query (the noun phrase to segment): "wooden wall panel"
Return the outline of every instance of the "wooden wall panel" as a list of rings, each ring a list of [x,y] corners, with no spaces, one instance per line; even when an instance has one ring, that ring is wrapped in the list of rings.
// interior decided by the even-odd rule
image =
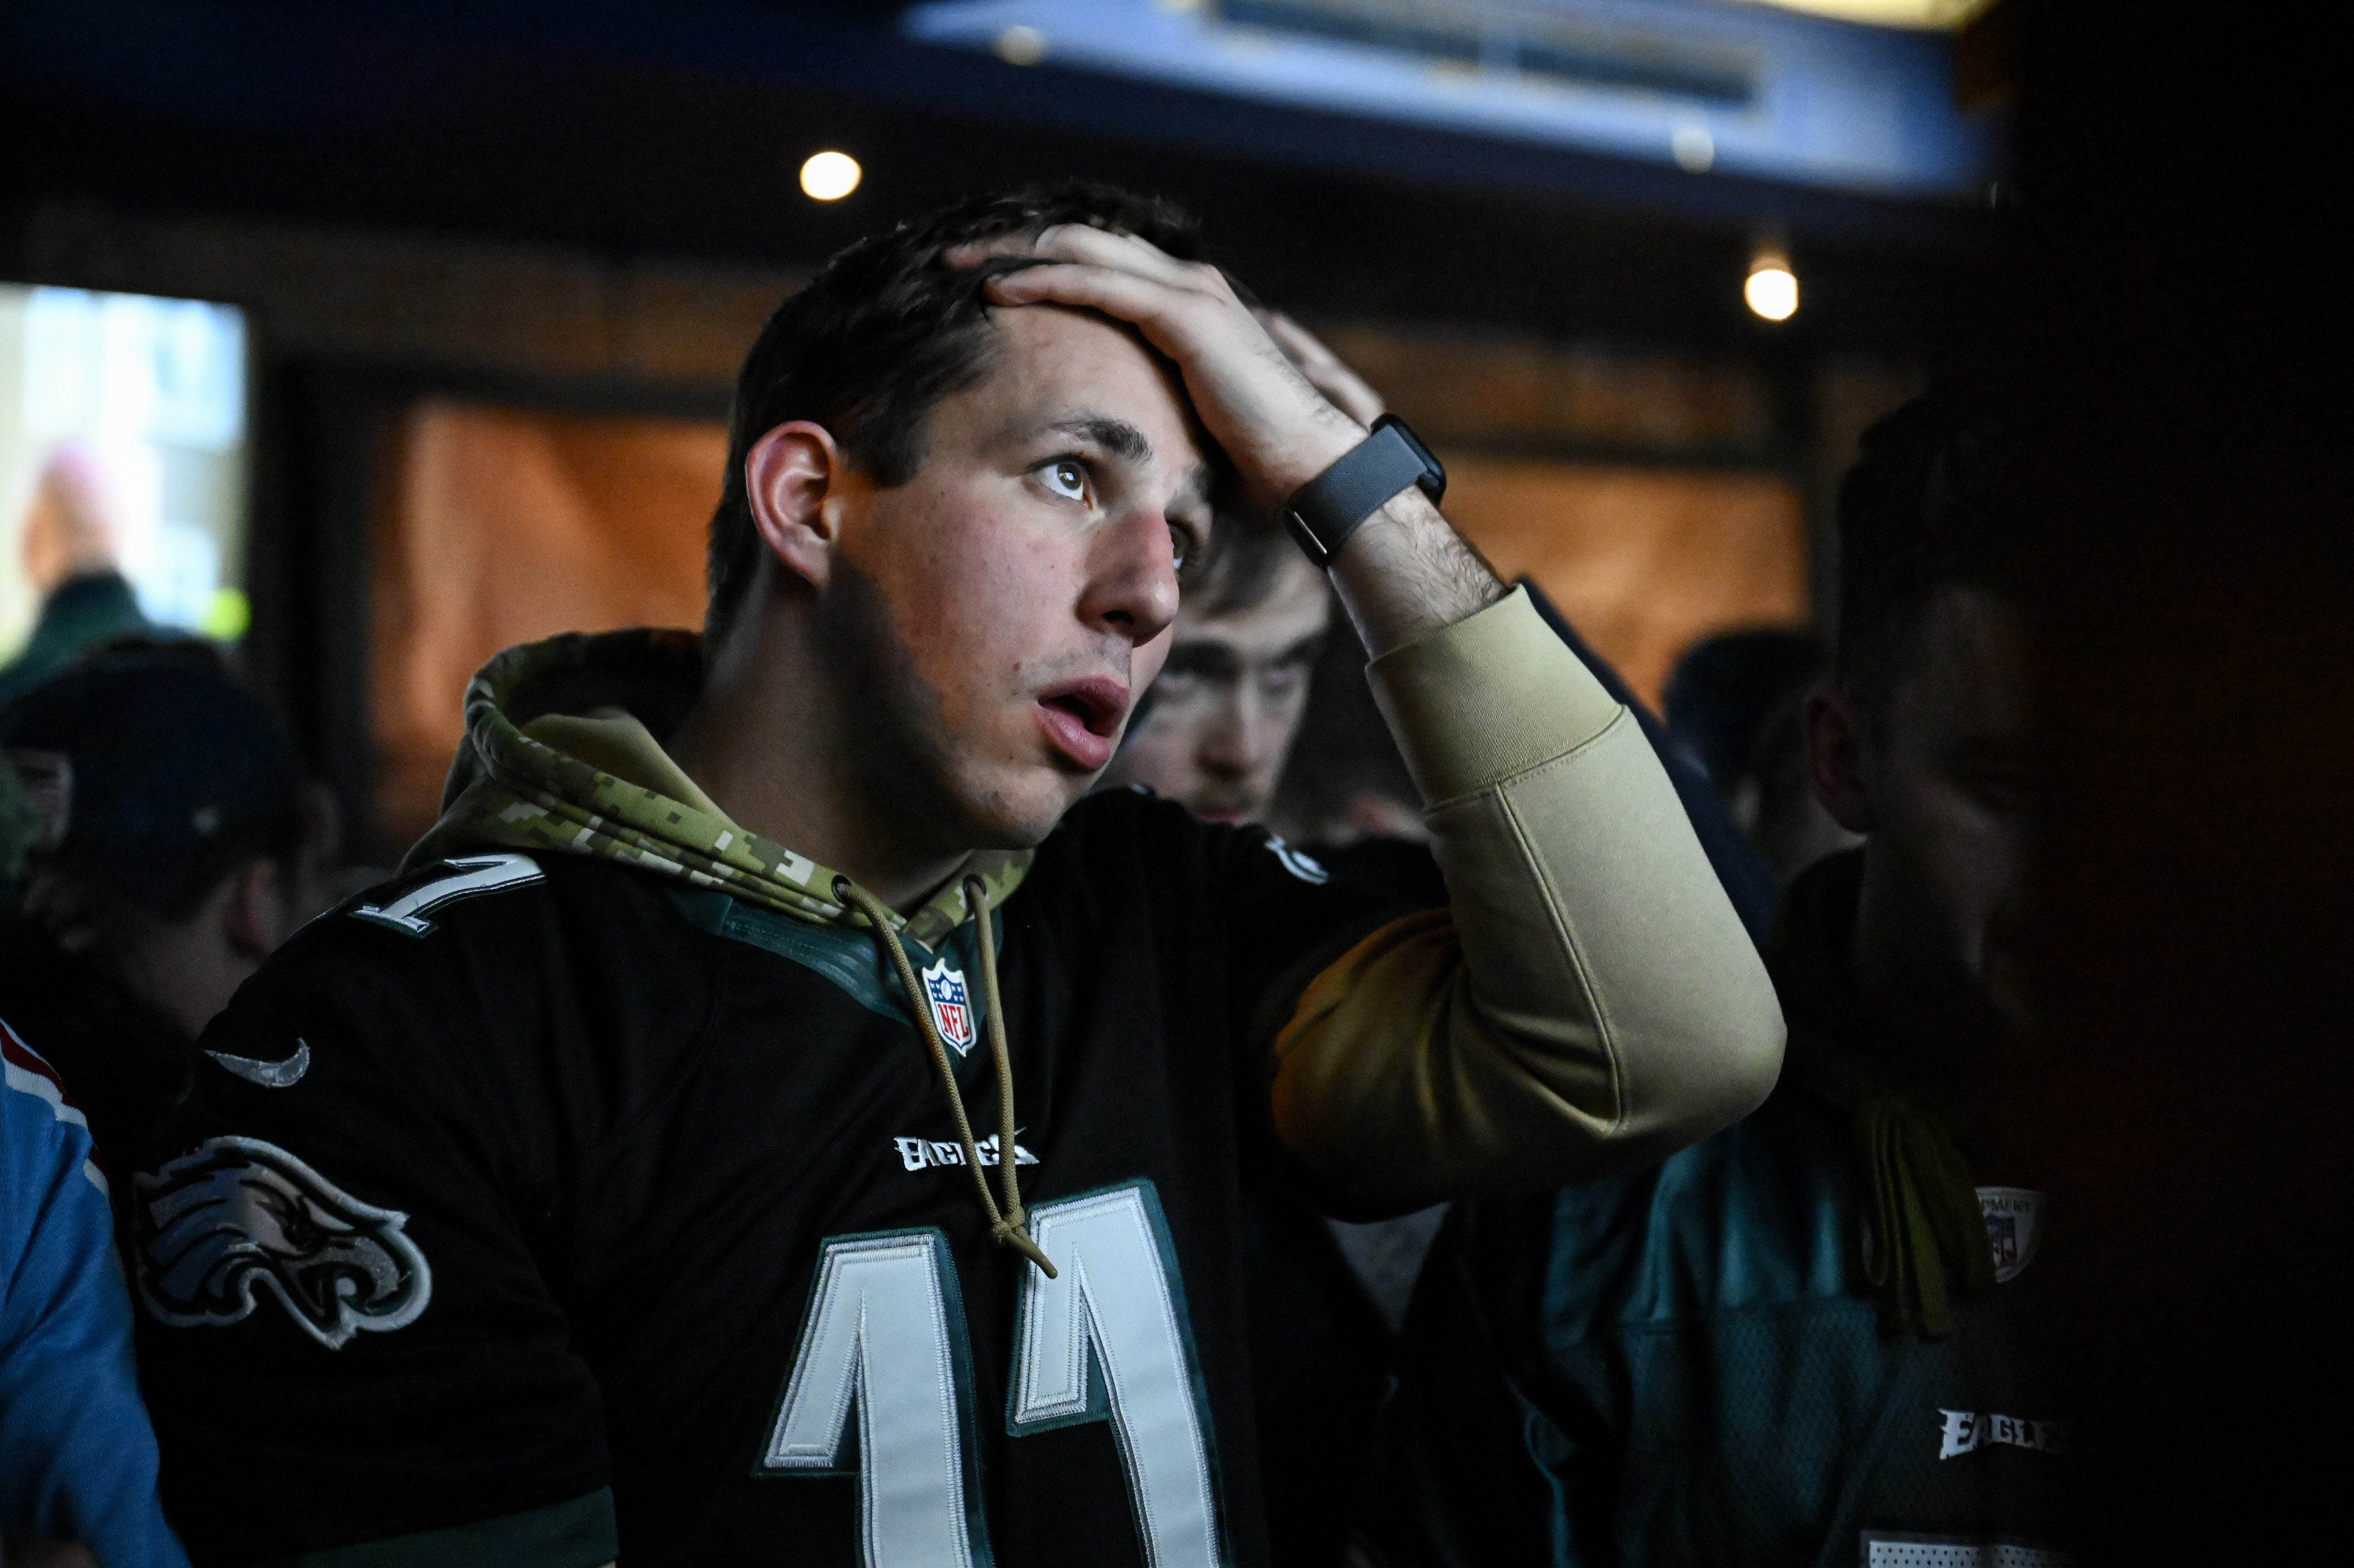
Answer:
[[[1505,578],[1533,577],[1590,642],[1655,709],[1672,664],[1690,645],[1717,632],[1760,626],[1805,624],[1809,611],[1804,513],[1797,487],[1775,474],[1671,471],[1442,454],[1450,473],[1446,512]]]
[[[418,403],[405,420],[387,503],[377,523],[372,596],[374,729],[381,769],[377,807],[389,842],[405,844],[429,824],[450,760],[462,732],[461,693],[474,671],[500,648],[563,632],[648,625],[700,627],[704,608],[704,543],[726,453],[725,427],[705,421],[557,416],[437,398]]]

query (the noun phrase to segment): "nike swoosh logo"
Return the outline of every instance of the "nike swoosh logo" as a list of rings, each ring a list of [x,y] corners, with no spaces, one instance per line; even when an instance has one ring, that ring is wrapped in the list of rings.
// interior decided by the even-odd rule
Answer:
[[[302,1078],[311,1065],[312,1054],[307,1042],[298,1039],[296,1053],[282,1061],[271,1062],[244,1057],[216,1051],[207,1051],[207,1054],[234,1075],[264,1087],[283,1088],[291,1086]]]

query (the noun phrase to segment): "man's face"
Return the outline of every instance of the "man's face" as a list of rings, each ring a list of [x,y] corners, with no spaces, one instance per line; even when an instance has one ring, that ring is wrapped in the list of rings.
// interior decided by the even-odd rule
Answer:
[[[1331,598],[1321,577],[1304,558],[1288,554],[1278,557],[1277,579],[1258,602],[1219,615],[1200,615],[1182,609],[1147,720],[1114,764],[1109,776],[1116,783],[1141,783],[1211,821],[1246,822],[1265,816],[1305,711],[1310,670],[1328,627]]]
[[[846,737],[898,775],[874,784],[934,821],[946,847],[1035,844],[1110,760],[1135,695],[1161,669],[1177,605],[1176,556],[1205,543],[1211,524],[1203,441],[1174,376],[1132,333],[1089,315],[1042,306],[994,312],[994,360],[979,384],[941,400],[928,418],[924,462],[912,481],[889,490],[853,485],[838,550],[845,578],[832,598],[864,626],[848,629],[836,646],[866,649],[873,667],[843,673],[872,699],[864,734]]]
[[[1959,1035],[2023,1035],[2032,1021],[2020,953],[2031,831],[2027,633],[2019,607],[1979,589],[1956,586],[1936,592],[1879,732],[1864,749],[1861,779],[1872,810],[1859,948],[1874,949],[1867,962],[1902,988],[1909,1012],[1946,1020]]]

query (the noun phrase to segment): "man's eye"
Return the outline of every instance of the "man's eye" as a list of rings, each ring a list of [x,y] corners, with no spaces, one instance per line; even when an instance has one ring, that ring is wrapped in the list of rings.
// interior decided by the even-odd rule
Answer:
[[[1087,472],[1082,465],[1075,461],[1060,461],[1047,464],[1041,471],[1043,481],[1052,493],[1067,499],[1085,501],[1087,494]]]
[[[1190,556],[1191,541],[1184,530],[1172,525],[1170,532],[1173,568],[1182,570],[1186,565]]]

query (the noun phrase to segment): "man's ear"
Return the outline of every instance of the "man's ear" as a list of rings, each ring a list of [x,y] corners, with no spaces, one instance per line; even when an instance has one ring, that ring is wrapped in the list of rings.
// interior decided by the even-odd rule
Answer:
[[[753,522],[769,551],[785,568],[816,587],[822,588],[828,579],[833,549],[838,543],[843,484],[851,468],[829,431],[810,421],[790,421],[769,429],[756,441],[745,459],[745,480]]]
[[[1874,814],[1865,779],[1871,739],[1868,718],[1848,696],[1829,687],[1821,685],[1808,694],[1803,715],[1809,781],[1819,801],[1840,825],[1852,832],[1868,833],[1874,828]]]
[[[283,874],[277,859],[265,854],[249,861],[230,874],[226,900],[221,909],[222,932],[232,950],[256,965],[292,935],[300,923],[293,916]]]
[[[302,839],[295,857],[293,872],[280,890],[286,901],[292,928],[297,928],[337,902],[334,874],[341,843],[340,809],[334,792],[320,779],[306,779],[298,793],[297,807],[302,824]]]

